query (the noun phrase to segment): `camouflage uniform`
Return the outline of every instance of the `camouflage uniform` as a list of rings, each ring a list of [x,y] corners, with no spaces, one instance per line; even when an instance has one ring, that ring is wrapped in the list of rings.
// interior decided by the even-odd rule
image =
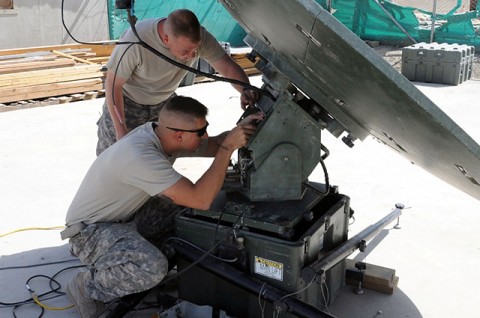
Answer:
[[[159,197],[152,197],[136,214],[132,221],[124,223],[95,223],[88,225],[77,235],[70,239],[72,253],[78,257],[80,261],[88,266],[90,275],[86,282],[86,292],[89,297],[104,302],[108,302],[120,297],[154,288],[164,277],[168,271],[168,260],[159,248],[166,238],[173,235],[175,216],[181,211],[180,207]]]
[[[155,105],[145,105],[137,103],[124,95],[123,97],[124,103],[125,122],[128,130],[129,131],[149,121],[157,121],[159,111],[167,100]],[[97,123],[98,127],[97,133],[98,139],[96,151],[96,155],[98,156],[106,149],[117,141],[113,122],[105,101],[102,108],[102,114]],[[176,95],[172,94],[171,97]]]

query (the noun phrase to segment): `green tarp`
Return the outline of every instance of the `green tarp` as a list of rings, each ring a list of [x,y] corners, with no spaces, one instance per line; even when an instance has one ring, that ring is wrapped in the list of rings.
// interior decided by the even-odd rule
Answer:
[[[461,0],[457,0],[456,5],[449,9],[447,13],[433,15],[432,12],[410,7],[403,7],[384,0],[316,0],[324,9],[331,9],[332,15],[351,30],[363,40],[375,40],[385,44],[390,44],[400,46],[409,45],[415,42],[427,42],[454,43],[471,45],[480,48],[480,29],[476,29],[472,21],[480,16],[480,4],[477,4],[476,10],[460,14],[454,14],[461,5]],[[201,23],[220,41],[229,42],[232,47],[240,47],[245,46],[243,39],[246,33],[236,22],[219,2],[212,0],[136,0],[134,4],[134,13],[139,20],[155,17],[165,17],[170,12],[179,8],[187,8],[196,13]],[[109,12],[110,34],[112,39],[118,39],[129,25],[124,10],[115,10],[115,0],[108,0]],[[432,36],[432,22],[435,22],[435,28]],[[418,20],[418,16],[422,16],[422,21]]]

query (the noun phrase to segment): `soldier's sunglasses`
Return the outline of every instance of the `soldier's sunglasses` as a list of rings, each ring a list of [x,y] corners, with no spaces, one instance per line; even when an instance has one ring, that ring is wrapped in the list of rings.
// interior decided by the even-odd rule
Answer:
[[[208,121],[207,121],[205,126],[199,129],[194,130],[190,130],[177,128],[169,127],[168,126],[165,128],[175,131],[185,132],[196,133],[198,137],[201,137],[206,133],[208,125],[209,125]]]

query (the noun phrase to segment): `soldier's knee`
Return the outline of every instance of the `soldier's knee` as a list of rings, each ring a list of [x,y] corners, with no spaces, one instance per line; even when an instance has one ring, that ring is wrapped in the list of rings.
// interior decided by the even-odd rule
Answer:
[[[161,257],[157,258],[153,264],[152,269],[153,278],[152,276],[153,283],[154,285],[158,285],[163,279],[166,275],[168,271],[168,261],[166,257],[161,253]]]

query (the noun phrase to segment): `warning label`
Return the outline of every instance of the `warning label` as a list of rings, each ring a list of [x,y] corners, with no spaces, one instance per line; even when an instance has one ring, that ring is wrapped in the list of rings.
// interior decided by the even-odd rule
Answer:
[[[283,277],[284,265],[281,263],[269,260],[256,256],[255,257],[255,265],[254,269],[255,273],[264,276],[275,279],[281,281],[283,281]]]

